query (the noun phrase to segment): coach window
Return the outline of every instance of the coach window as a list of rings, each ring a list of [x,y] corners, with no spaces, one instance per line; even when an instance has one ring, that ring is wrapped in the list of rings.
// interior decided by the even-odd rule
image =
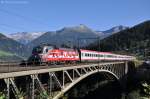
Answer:
[[[87,56],[86,52],[85,55],[86,56]]]
[[[82,55],[83,56],[84,56],[83,52]]]

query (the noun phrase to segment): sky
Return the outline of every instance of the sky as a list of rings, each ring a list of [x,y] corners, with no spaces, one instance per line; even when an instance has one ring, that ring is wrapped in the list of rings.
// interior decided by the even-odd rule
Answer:
[[[0,0],[0,32],[3,33],[10,34],[8,33],[23,32],[36,32],[51,31],[55,31],[60,29],[64,27],[69,27],[76,26],[80,24],[83,24],[89,27],[94,30],[99,31],[103,31],[111,28],[115,26],[122,25],[131,27],[142,22],[150,19],[150,0]]]

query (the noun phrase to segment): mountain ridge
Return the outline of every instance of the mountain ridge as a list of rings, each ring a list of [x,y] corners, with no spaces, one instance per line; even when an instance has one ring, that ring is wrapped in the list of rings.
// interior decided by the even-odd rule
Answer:
[[[81,33],[92,32],[97,35],[101,36],[102,39],[111,35],[119,31],[126,29],[127,27],[121,25],[113,27],[110,29],[103,31],[95,31],[92,29],[91,29],[85,25],[84,24],[80,24],[80,25],[69,27],[65,27],[59,30],[54,31],[40,32],[23,32],[13,33],[6,35],[6,36],[15,40],[18,41],[18,42],[23,44],[26,45],[34,40],[39,37],[48,32],[50,32],[52,37],[52,35],[56,35],[56,33],[61,33],[62,36],[64,32],[63,33],[64,29],[66,34],[67,31],[68,33],[71,32],[79,32]]]
[[[44,34],[46,32],[16,32],[18,33],[7,34],[6,36],[19,42],[25,45],[32,41],[33,40]]]
[[[30,48],[31,48],[42,43],[47,43],[54,44],[60,46],[68,43],[72,43],[69,45],[73,45],[78,46],[77,43],[78,45],[78,39],[81,38],[91,38],[89,37],[96,38],[98,36],[99,36],[96,32],[84,25],[78,25],[80,26],[69,27],[65,27],[61,29],[54,32],[47,32],[43,35],[38,38],[37,38],[29,43]],[[86,45],[86,42],[85,43]]]
[[[128,29],[121,31],[101,40],[101,51],[113,51],[129,53],[131,54],[131,53],[137,56],[142,59],[145,58],[149,57],[150,59],[150,32],[149,34],[150,28],[150,20],[147,20]],[[94,48],[96,49],[98,45],[91,45],[92,50]]]

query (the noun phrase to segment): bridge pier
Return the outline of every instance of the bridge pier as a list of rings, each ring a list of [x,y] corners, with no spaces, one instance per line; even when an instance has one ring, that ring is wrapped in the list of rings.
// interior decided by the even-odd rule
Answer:
[[[32,85],[31,83],[32,87],[31,85],[32,93],[32,99],[35,99],[35,85],[37,86],[37,90],[38,88],[40,93],[38,94],[41,94],[47,97],[47,99],[49,99],[48,96],[47,92],[44,88],[39,78],[38,79],[38,74],[34,75],[30,75],[32,80]]]
[[[129,62],[125,61],[125,74],[129,73],[128,72],[128,63]]]
[[[34,94],[35,90],[35,80],[34,75],[30,75],[32,80],[31,87],[31,99],[34,99],[35,93]]]
[[[6,98],[9,99],[10,99],[10,81],[8,77],[6,80],[5,78],[5,81],[7,85],[7,93]]]
[[[4,79],[4,80],[7,86],[7,96],[6,94],[7,98],[8,99],[10,99],[10,89],[11,89],[13,93],[16,98],[17,99],[19,99],[21,97],[20,93],[21,95],[20,90],[18,90],[16,83],[15,85],[15,80],[14,79],[16,78],[8,78]],[[11,86],[10,87],[10,85],[11,85]]]

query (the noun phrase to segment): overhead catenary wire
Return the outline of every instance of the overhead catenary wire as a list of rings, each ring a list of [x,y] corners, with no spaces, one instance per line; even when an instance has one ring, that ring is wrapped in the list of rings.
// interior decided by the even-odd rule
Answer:
[[[48,24],[47,24],[36,19],[35,18],[33,19],[27,16],[24,16],[20,14],[10,11],[6,10],[0,8],[0,12],[1,12],[14,16],[19,17],[21,19],[25,20],[27,22],[28,20],[29,23],[33,23],[37,25],[43,26],[49,28]],[[5,23],[5,25],[6,25],[6,24]],[[8,25],[8,24],[7,23],[7,25]],[[20,27],[19,28],[20,30]]]
[[[27,21],[29,21],[33,23],[37,23],[41,25],[41,24],[47,26],[49,25],[34,18],[35,19],[33,19],[27,16],[24,16],[15,12],[10,11],[6,10],[0,8],[0,12],[2,12],[13,15],[14,16],[18,17]]]
[[[14,26],[2,23],[0,23],[0,27],[1,25],[0,29],[2,27],[10,28],[14,30],[20,30],[23,31],[21,30],[26,31],[26,29],[22,27],[18,26],[20,27],[16,26]]]

